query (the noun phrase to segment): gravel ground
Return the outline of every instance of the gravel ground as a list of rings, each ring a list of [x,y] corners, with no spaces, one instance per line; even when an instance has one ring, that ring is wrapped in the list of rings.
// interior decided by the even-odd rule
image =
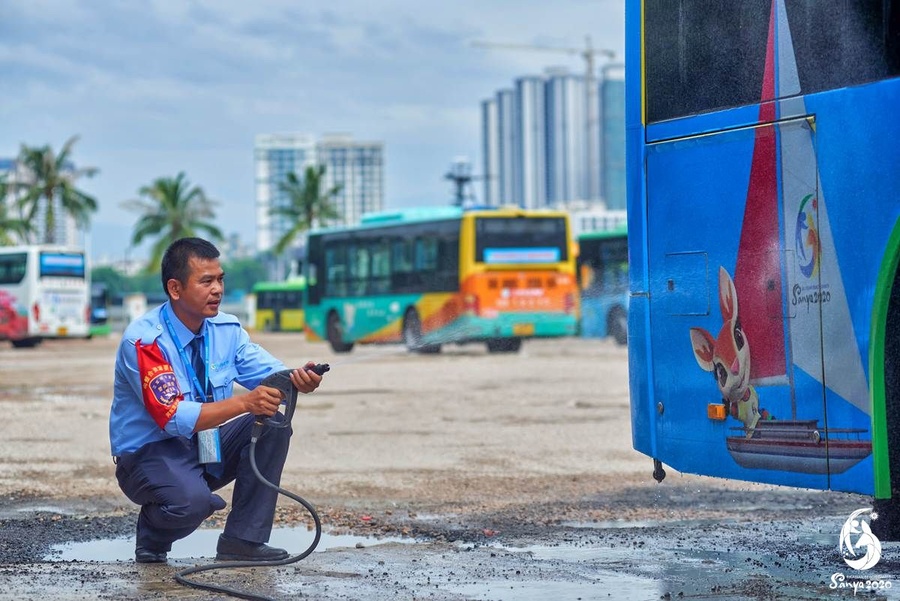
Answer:
[[[868,497],[763,486],[679,474],[671,470],[661,485],[651,479],[652,461],[631,449],[625,349],[606,341],[575,339],[527,341],[519,354],[488,355],[482,346],[447,347],[438,355],[411,355],[396,347],[358,347],[348,355],[334,356],[325,344],[308,343],[298,334],[259,334],[253,338],[291,365],[311,359],[333,365],[319,391],[301,398],[282,486],[302,495],[316,505],[328,533],[363,537],[357,545],[330,547],[290,566],[211,572],[196,580],[228,584],[273,598],[352,599],[797,599],[846,598],[863,595],[867,598],[900,598],[900,578],[900,545],[884,542],[881,563],[866,573],[849,569],[838,554],[838,532],[851,511],[871,505]],[[0,349],[0,486],[0,599],[219,599],[223,596],[183,587],[172,580],[175,571],[211,561],[212,547],[158,566],[135,565],[129,558],[101,561],[89,556],[62,562],[54,544],[133,536],[136,509],[116,487],[108,447],[107,424],[116,338],[45,343],[33,350]],[[291,500],[279,504],[276,528],[309,524],[309,517]],[[204,528],[221,528],[227,509],[209,519]]]

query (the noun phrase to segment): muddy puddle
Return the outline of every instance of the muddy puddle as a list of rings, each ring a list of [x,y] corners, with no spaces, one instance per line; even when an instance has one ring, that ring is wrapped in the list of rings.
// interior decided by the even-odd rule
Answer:
[[[42,561],[52,562],[87,561],[96,562],[122,562],[134,560],[135,536],[130,536],[53,545]],[[199,529],[184,539],[175,542],[168,556],[172,562],[197,558],[213,558],[221,529]],[[380,538],[364,536],[331,534],[323,533],[316,547],[316,553],[342,547],[361,548],[394,542],[408,544],[414,544],[416,540],[387,537]],[[304,552],[313,541],[314,534],[305,528],[274,528],[269,543],[272,546],[286,549],[292,555]]]

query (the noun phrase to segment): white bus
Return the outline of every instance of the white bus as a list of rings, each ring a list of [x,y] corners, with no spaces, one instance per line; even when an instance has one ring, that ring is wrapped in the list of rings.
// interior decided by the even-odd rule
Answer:
[[[31,245],[0,247],[0,340],[9,340],[16,347],[32,347],[45,338],[87,338],[90,334],[90,283],[84,251],[65,247]]]

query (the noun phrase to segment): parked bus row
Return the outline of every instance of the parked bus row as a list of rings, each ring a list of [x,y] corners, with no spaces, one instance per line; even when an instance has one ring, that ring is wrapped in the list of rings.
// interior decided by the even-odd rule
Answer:
[[[554,214],[548,223],[546,214],[518,211],[515,221],[494,209],[480,214],[495,220],[477,227],[475,213],[466,221],[462,210],[438,208],[367,216],[361,226],[311,233],[309,277],[321,278],[325,269],[325,284],[312,288],[314,322],[320,326],[307,328],[310,338],[326,340],[343,353],[356,343],[403,342],[421,352],[435,352],[442,343],[485,342],[491,351],[517,350],[523,338],[543,335],[544,325],[534,330],[530,322],[501,326],[502,321],[517,318],[544,321],[549,295],[538,282],[552,281],[558,296],[557,311],[569,321],[576,318],[576,330],[582,337],[612,337],[622,345],[627,339],[628,280],[626,228],[581,234],[574,246],[568,243],[568,223],[562,214]],[[306,277],[282,282],[260,282],[253,288],[256,329],[270,331],[301,331],[305,326]],[[453,301],[462,308],[467,302],[473,315],[478,308],[481,331],[466,334],[474,322],[454,318]],[[556,273],[571,274],[571,259],[575,257],[577,289],[558,284]],[[486,245],[497,244],[502,237],[502,246],[490,247],[487,260],[476,261],[473,254]],[[468,258],[459,243],[464,239],[472,240],[475,250]],[[522,307],[546,304],[529,318]],[[501,291],[488,301],[483,291],[491,288]],[[387,328],[394,305],[394,314],[393,333]],[[506,261],[500,261],[499,248],[505,249]],[[369,324],[356,316],[369,315]],[[474,228],[473,232],[463,235],[464,228]],[[423,326],[423,311],[429,315]],[[523,272],[532,277],[522,281]],[[432,317],[437,306],[439,317]]]

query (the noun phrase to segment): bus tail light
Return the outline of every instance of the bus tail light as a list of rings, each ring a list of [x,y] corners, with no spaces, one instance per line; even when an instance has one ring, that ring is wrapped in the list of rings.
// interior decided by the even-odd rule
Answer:
[[[33,317],[36,323],[40,321],[40,308],[39,303],[35,302],[33,305],[32,309]]]
[[[564,297],[564,309],[566,314],[572,313],[575,309],[575,298],[573,293],[566,293]]]
[[[471,294],[466,294],[464,298],[464,311],[468,314],[475,315],[479,315],[480,311],[479,300],[477,295]]]

